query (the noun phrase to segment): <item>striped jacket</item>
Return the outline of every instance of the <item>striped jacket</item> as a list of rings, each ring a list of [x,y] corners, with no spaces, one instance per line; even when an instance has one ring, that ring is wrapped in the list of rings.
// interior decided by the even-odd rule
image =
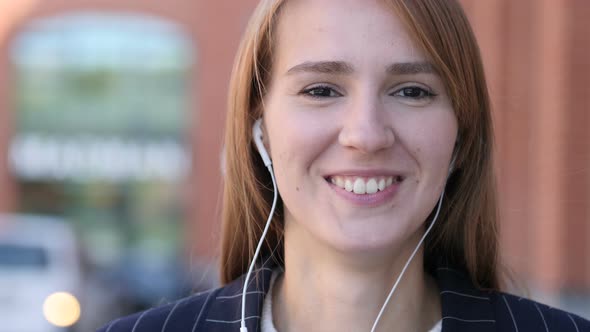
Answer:
[[[590,332],[590,322],[578,316],[523,298],[503,293],[477,290],[461,271],[446,267],[439,267],[434,274],[440,290],[443,323],[442,332],[461,332],[466,331],[491,332]],[[101,328],[96,332],[215,332],[222,331],[239,332],[240,325],[243,276],[228,285],[191,296],[166,305],[115,320]],[[255,271],[255,277],[251,279],[247,292],[246,323],[250,332],[260,331],[260,321],[264,297],[268,289],[272,272],[272,268],[264,266]]]

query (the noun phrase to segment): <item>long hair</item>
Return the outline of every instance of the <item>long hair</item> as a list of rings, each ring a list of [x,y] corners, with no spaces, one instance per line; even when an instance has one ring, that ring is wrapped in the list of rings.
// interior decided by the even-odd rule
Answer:
[[[493,137],[490,104],[479,48],[464,12],[456,0],[383,0],[385,4],[401,19],[413,40],[435,66],[447,89],[459,126],[458,138],[455,150],[457,157],[454,170],[447,183],[445,198],[439,217],[440,221],[434,227],[425,243],[424,260],[425,268],[431,271],[440,263],[448,264],[464,271],[478,287],[490,289],[499,289],[497,210],[492,154]],[[271,179],[253,145],[251,129],[254,121],[262,115],[263,103],[272,63],[273,36],[282,5],[287,0],[262,0],[256,9],[241,42],[234,65],[230,86],[225,138],[226,154],[226,168],[223,197],[221,271],[222,283],[228,283],[246,272],[268,215],[272,198]],[[283,259],[283,223],[280,202],[261,252],[261,257],[271,257],[280,263]]]

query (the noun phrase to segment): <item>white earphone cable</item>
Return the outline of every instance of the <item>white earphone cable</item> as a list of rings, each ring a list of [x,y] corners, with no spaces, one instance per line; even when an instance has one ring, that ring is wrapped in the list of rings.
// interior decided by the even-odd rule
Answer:
[[[397,279],[381,308],[379,313],[376,318],[372,327],[371,332],[375,332],[379,321],[383,314],[387,305],[392,297],[406,270],[416,254],[425,239],[429,233],[438,217],[441,208],[446,186],[444,187],[438,202],[438,206],[433,220],[430,224],[426,231],[423,235],[418,244],[407,261],[405,265],[399,275]]]
[[[264,229],[251,262],[251,263],[245,278],[242,295],[241,322],[240,332],[249,332],[245,324],[245,316],[246,300],[247,286],[261,248],[266,235],[273,217],[277,201],[278,195],[277,187],[273,172],[272,165],[268,165],[267,168],[271,176],[272,181],[273,185],[273,193],[274,193],[272,206]]]

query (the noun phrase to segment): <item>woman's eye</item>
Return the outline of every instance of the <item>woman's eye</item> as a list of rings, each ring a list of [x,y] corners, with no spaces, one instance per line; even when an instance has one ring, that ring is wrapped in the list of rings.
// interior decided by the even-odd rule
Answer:
[[[436,96],[433,92],[417,86],[411,86],[407,87],[404,87],[397,91],[392,95],[397,96],[408,98],[419,100],[421,99],[430,98]]]
[[[338,97],[342,96],[341,94],[336,91],[332,88],[327,86],[316,86],[303,90],[301,93],[308,96],[315,98],[323,98]]]

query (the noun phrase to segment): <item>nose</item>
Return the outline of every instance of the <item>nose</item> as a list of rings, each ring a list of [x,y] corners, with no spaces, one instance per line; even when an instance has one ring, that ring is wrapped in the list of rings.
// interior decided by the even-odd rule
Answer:
[[[338,137],[339,143],[345,147],[357,150],[364,153],[374,153],[392,146],[395,141],[395,136],[394,131],[388,120],[382,105],[377,98],[374,100],[365,99],[351,106],[346,112],[342,127]]]

